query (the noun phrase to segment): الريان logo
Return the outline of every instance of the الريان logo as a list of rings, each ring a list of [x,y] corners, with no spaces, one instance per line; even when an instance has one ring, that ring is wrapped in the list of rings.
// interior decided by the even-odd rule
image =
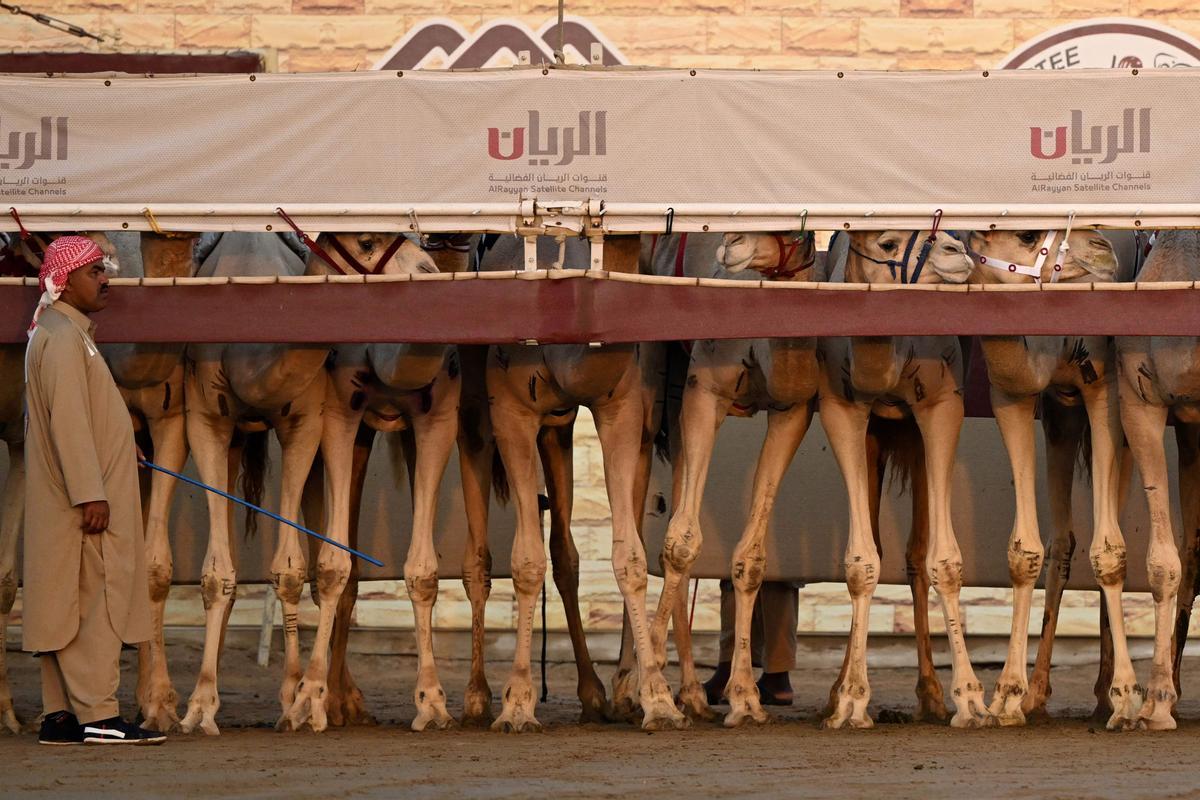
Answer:
[[[606,111],[580,111],[575,126],[542,126],[539,111],[529,109],[527,125],[506,130],[495,127],[488,127],[488,156],[494,160],[511,161],[527,156],[529,165],[554,166],[567,166],[577,157],[606,155]]]
[[[1121,124],[1091,125],[1085,129],[1082,110],[1074,109],[1070,111],[1070,140],[1068,149],[1068,126],[1058,126],[1051,130],[1030,126],[1030,154],[1039,159],[1050,160],[1062,158],[1069,153],[1073,164],[1109,164],[1116,160],[1119,155],[1132,152],[1149,153],[1151,137],[1150,126],[1150,108],[1124,108]],[[1052,141],[1054,147],[1050,152],[1046,151],[1047,143]]]

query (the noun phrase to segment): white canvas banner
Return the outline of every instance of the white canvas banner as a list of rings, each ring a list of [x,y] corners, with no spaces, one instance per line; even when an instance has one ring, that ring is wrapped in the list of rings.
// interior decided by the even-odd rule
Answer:
[[[737,205],[872,208],[969,205],[1145,210],[1170,205],[1194,215],[1200,181],[1200,150],[1194,122],[1200,115],[1200,81],[1186,70],[997,71],[990,73],[859,73],[639,70],[525,69],[461,73],[403,72],[191,77],[0,77],[0,202],[31,218],[51,207],[85,215],[116,205],[222,213],[222,222],[257,219],[248,206],[356,215],[361,207],[516,206],[519,199],[604,201],[615,212],[634,203],[660,208],[712,203],[718,216]]]

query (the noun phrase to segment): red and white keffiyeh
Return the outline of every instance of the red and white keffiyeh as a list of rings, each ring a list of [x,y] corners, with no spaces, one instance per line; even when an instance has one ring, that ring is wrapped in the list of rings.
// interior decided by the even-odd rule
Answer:
[[[57,238],[47,246],[39,274],[39,286],[43,292],[28,330],[28,336],[32,337],[41,313],[59,299],[67,284],[69,276],[75,270],[103,260],[108,268],[105,255],[98,245],[90,239],[82,236],[69,235]]]

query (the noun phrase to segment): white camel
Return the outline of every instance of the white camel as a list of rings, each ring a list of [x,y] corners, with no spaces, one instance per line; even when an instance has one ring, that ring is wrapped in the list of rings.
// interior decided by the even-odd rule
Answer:
[[[434,527],[438,488],[457,435],[461,374],[457,349],[449,345],[374,344],[335,346],[329,363],[330,389],[326,403],[322,461],[332,456],[352,465],[349,473],[339,472],[342,484],[327,478],[325,497],[332,497],[335,509],[341,509],[340,497],[346,497],[350,542],[357,543],[358,520],[367,465],[376,432],[394,433],[392,452],[405,460],[413,499],[412,537],[403,573],[414,610],[419,669],[413,695],[418,713],[410,726],[415,730],[447,728],[454,721],[446,709],[446,696],[437,675],[433,652],[432,611],[437,596],[438,580]],[[341,253],[349,254],[357,266],[369,272],[398,273],[461,272],[469,263],[468,242],[460,237],[433,236],[428,256],[415,244],[392,235],[361,233],[329,235],[317,241],[345,273],[353,269]],[[340,596],[334,624],[333,647],[326,707],[331,724],[371,723],[361,693],[350,675],[346,654],[348,632],[357,591],[358,562],[352,564],[348,584]],[[305,518],[320,518],[320,498],[306,491]],[[310,274],[327,266],[311,254],[308,259]]]
[[[1172,713],[1178,698],[1178,669],[1196,592],[1200,530],[1200,339],[1193,337],[1118,337],[1116,344],[1121,421],[1131,452],[1139,470],[1150,514],[1150,545],[1147,552],[1147,567],[1155,605],[1155,640],[1150,679],[1136,725],[1153,730],[1176,728]],[[1182,281],[1193,282],[1200,279],[1200,234],[1191,230],[1159,231],[1153,249],[1137,280],[1148,282]],[[1182,546],[1185,562],[1182,566],[1172,523],[1169,484],[1163,438],[1168,415],[1174,415],[1179,454],[1179,486],[1184,536]],[[1172,643],[1172,622],[1176,639]]]
[[[274,344],[189,344],[185,365],[185,411],[187,438],[202,479],[210,485],[227,486],[236,472],[234,434],[276,430],[283,458],[279,514],[295,520],[304,484],[319,446],[323,449],[328,493],[325,534],[342,543],[348,542],[348,490],[352,463],[344,433],[337,424],[323,425],[329,380],[325,365],[330,352],[329,346]],[[321,546],[315,568],[320,617],[308,668],[302,673],[299,646],[299,601],[308,570],[302,534],[281,524],[271,565],[272,582],[283,607],[285,653],[284,676],[280,692],[282,713],[276,727],[294,730],[307,723],[318,732],[326,727],[325,699],[333,618],[350,570],[348,553],[328,545]],[[236,589],[236,573],[231,552],[227,500],[208,494],[210,537],[202,568],[201,587],[206,613],[206,636],[201,670],[181,726],[185,733],[198,728],[209,734],[220,733],[215,718],[218,709],[217,664]],[[278,236],[233,233],[222,235],[199,270],[202,276],[258,275],[263,276],[296,275],[306,272],[304,263]],[[262,461],[251,458],[247,478],[261,486]],[[321,274],[331,268],[313,266],[312,274]],[[260,440],[252,449],[266,448]]]
[[[659,348],[642,345],[615,345],[594,348],[585,345],[506,345],[489,347],[484,368],[490,403],[490,422],[516,505],[517,523],[511,566],[518,601],[517,638],[513,668],[503,692],[501,713],[492,726],[493,730],[517,732],[539,730],[530,664],[534,604],[542,587],[546,563],[540,529],[537,496],[538,438],[572,420],[577,406],[589,406],[595,418],[603,451],[606,485],[613,518],[613,568],[631,620],[638,664],[638,689],[644,729],[680,728],[688,722],[676,708],[652,648],[645,599],[647,566],[640,534],[639,476],[649,469],[653,406],[658,387],[656,367],[649,366]],[[634,272],[637,268],[640,242],[634,237],[615,237],[604,243],[604,268],[611,271]],[[484,256],[483,269],[514,269],[523,261],[520,241],[504,236]],[[538,248],[538,264],[586,263],[584,244],[576,239],[565,243],[561,256],[553,240],[541,239]],[[468,561],[470,591],[485,596],[487,550],[476,539],[471,546],[477,557]],[[547,464],[547,481],[570,480],[563,465]],[[590,702],[601,702],[603,695],[589,679]],[[464,481],[482,482],[483,472],[471,478],[464,463]],[[561,445],[549,453],[563,452]]]
[[[980,338],[990,380],[993,411],[1011,461],[1016,499],[1016,512],[1008,549],[1009,572],[1014,588],[1013,622],[1007,658],[989,708],[1002,725],[1023,725],[1026,711],[1043,705],[1048,691],[1049,650],[1053,640],[1053,623],[1065,575],[1062,568],[1073,547],[1069,523],[1059,510],[1049,575],[1047,619],[1042,647],[1046,649],[1044,684],[1039,675],[1036,694],[1024,708],[1029,685],[1026,675],[1028,624],[1033,588],[1042,568],[1044,549],[1036,514],[1034,419],[1037,402],[1050,389],[1049,422],[1063,416],[1055,406],[1084,405],[1090,425],[1094,531],[1090,550],[1092,566],[1103,593],[1113,644],[1113,672],[1108,694],[1114,708],[1106,726],[1112,729],[1134,727],[1143,692],[1137,684],[1126,643],[1121,598],[1125,572],[1125,547],[1118,521],[1118,457],[1121,435],[1113,352],[1106,337],[1055,337],[1011,336]],[[1118,267],[1111,243],[1098,232],[1085,230],[1072,232],[1063,247],[1064,233],[1056,231],[979,231],[968,237],[974,263],[971,281],[979,283],[1088,282],[1113,281]],[[1069,502],[1070,465],[1075,457],[1074,438],[1083,434],[1077,421],[1073,437],[1050,437],[1050,483],[1060,510]]]
[[[950,482],[963,415],[964,359],[958,337],[833,337],[820,340],[820,417],[845,481],[849,497],[850,533],[844,562],[852,605],[852,621],[845,662],[824,727],[872,727],[867,708],[871,696],[865,661],[869,604],[878,580],[880,558],[873,536],[867,434],[871,415],[893,420],[911,415],[920,431],[923,447],[928,510],[929,542],[924,566],[928,580],[941,599],[953,665],[952,696],[956,711],[950,722],[953,727],[979,727],[992,723],[966,649],[959,603],[963,563],[950,518]],[[944,233],[887,231],[840,234],[830,255],[833,276],[844,262],[845,281],[860,283],[964,283],[972,267],[961,242]]]

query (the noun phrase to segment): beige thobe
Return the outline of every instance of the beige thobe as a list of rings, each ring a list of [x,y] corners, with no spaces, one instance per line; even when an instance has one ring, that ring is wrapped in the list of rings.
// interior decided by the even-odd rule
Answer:
[[[114,714],[120,644],[147,641],[152,634],[135,445],[130,415],[105,362],[92,339],[94,328],[87,316],[60,300],[42,314],[26,355],[26,399],[28,418],[25,452],[27,474],[23,584],[23,649],[43,652],[44,703],[68,702],[81,721]],[[101,500],[109,502],[109,527],[102,534],[83,534],[81,503]]]

